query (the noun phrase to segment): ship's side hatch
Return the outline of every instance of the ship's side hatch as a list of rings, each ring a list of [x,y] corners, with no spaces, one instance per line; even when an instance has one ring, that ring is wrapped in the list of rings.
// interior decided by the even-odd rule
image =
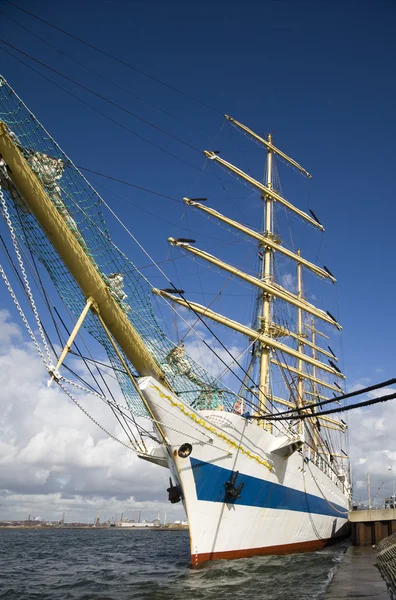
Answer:
[[[278,455],[284,458],[288,458],[295,452],[301,449],[303,445],[303,441],[300,436],[296,436],[292,438],[286,436],[276,437],[271,447],[270,452]]]

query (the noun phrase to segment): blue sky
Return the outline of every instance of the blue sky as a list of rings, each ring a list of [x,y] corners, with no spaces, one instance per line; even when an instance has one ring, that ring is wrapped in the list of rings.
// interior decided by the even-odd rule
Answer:
[[[0,3],[0,32],[1,38],[200,150],[216,148],[225,157],[261,178],[265,153],[225,125],[221,113],[228,113],[260,133],[274,131],[275,143],[314,175],[310,183],[289,169],[280,169],[284,195],[303,210],[313,209],[327,229],[322,242],[318,232],[292,218],[296,242],[307,258],[328,266],[338,279],[337,294],[330,284],[314,290],[319,305],[337,316],[344,327],[343,337],[344,369],[352,386],[362,379],[378,380],[394,376],[394,226],[396,215],[394,201],[395,77],[395,7],[393,2],[164,2],[19,1],[18,5],[216,109],[210,109],[85,46],[25,14],[7,2]],[[209,163],[204,169],[204,155],[101,100],[22,56],[22,60],[125,126],[183,160],[177,160],[96,113],[0,50],[0,71],[75,163],[177,198],[185,196],[207,196],[215,209],[259,227],[261,207],[259,197]],[[88,178],[157,260],[170,258],[167,236],[186,236],[191,228],[199,245],[238,265],[248,257],[245,245],[223,246],[227,241],[236,239],[191,211],[186,214],[182,205],[92,175]],[[198,302],[209,301],[218,287],[218,276],[211,271],[206,282],[188,259],[177,260],[177,276],[171,263],[165,264],[169,276]],[[239,286],[241,296],[224,296],[215,308],[247,323],[251,309],[247,287]],[[139,266],[148,262],[113,223],[113,231],[118,243]],[[157,110],[93,74],[65,56],[62,51],[162,110]],[[14,21],[56,46],[58,52],[19,27]],[[166,285],[151,268],[145,271],[156,285]],[[1,306],[10,306],[2,289]],[[118,194],[137,206],[132,207],[113,194]],[[139,207],[159,216],[148,215]]]
[[[344,343],[347,374],[354,379],[376,367],[391,370],[394,333],[391,321],[395,284],[393,278],[393,157],[395,80],[392,76],[395,57],[393,20],[395,9],[390,2],[95,2],[69,3],[21,2],[20,5],[146,72],[236,118],[260,132],[273,131],[277,144],[301,162],[313,175],[313,181],[303,187],[300,176],[294,175],[285,191],[288,198],[306,210],[309,203],[326,227],[324,261],[338,277],[340,318],[345,328]],[[106,120],[5,54],[1,55],[1,72],[76,163],[179,198],[192,193],[219,198],[210,204],[241,219],[236,206],[225,201],[225,192],[213,177],[203,176],[194,188],[199,173]],[[191,123],[192,127],[146,105],[105,82],[40,41],[2,15],[0,29],[2,37],[47,64],[131,110],[199,149],[207,147],[223,125],[222,116],[192,101],[73,40],[4,2],[1,6],[2,13],[135,94]],[[204,163],[201,154],[168,137],[22,57],[35,68],[112,117],[200,169]],[[167,250],[166,238],[176,230],[128,206],[98,185],[99,191],[104,194],[132,228],[137,220],[150,228],[150,250],[157,259]],[[91,181],[100,183],[146,209],[163,215],[176,224],[181,223],[182,207],[93,176]],[[253,144],[243,146],[246,158],[258,167],[254,173],[259,178],[262,155]],[[232,156],[228,131],[218,138],[224,158]],[[235,187],[231,178],[226,187],[246,196],[247,188]],[[319,243],[317,234],[306,227],[306,236]],[[196,215],[190,216],[190,227],[195,230]],[[302,187],[300,198],[294,191],[295,185]]]

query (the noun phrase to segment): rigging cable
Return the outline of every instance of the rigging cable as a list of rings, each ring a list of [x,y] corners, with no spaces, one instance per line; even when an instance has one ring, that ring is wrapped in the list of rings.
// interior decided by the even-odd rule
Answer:
[[[192,127],[205,131],[205,130],[196,123],[191,123],[177,115],[172,114],[158,106],[134,94],[129,90],[101,74],[82,62],[78,60],[37,34],[30,29],[24,26],[19,22],[15,20],[8,15],[1,11],[0,10],[0,15],[4,16],[15,24],[53,49],[58,53],[63,55],[80,66],[99,77],[109,84],[114,86],[136,99],[159,111]]]
[[[199,319],[223,348],[230,356],[234,362],[238,365],[243,372],[247,375],[246,370],[236,361],[234,356],[230,353],[228,349],[221,341],[218,337],[211,329],[198,313],[195,313]],[[102,201],[108,209],[117,219],[121,223],[128,233],[134,240],[138,245],[146,254],[152,260],[148,254],[143,248],[137,241],[131,233],[120,220],[105,202],[102,198]],[[221,362],[228,368],[228,366],[225,362],[211,347],[205,340],[203,340],[204,344],[214,353]],[[243,380],[231,369],[229,369],[240,382],[244,385]],[[19,50],[10,44],[3,42],[7,45],[10,46],[30,58],[32,58],[27,54]],[[157,266],[160,271],[167,279],[174,289],[176,289],[174,285],[169,280],[165,275],[161,269]],[[53,69],[42,63],[36,59],[33,59],[53,71],[58,72]],[[182,296],[185,302],[188,304],[189,308],[195,312],[188,301]],[[253,379],[249,376],[252,382],[255,383]],[[98,229],[100,232],[100,228],[95,224]],[[66,77],[68,79],[72,81],[71,79]],[[155,264],[154,260],[152,264]]]
[[[358,390],[329,399],[316,403],[309,404],[304,407],[304,411],[305,410],[326,405],[341,400],[347,399],[352,397],[380,389],[392,385],[396,384],[396,378],[394,378],[389,380]],[[282,416],[295,412],[294,410],[289,410],[281,413]],[[340,411],[342,409],[334,409],[334,412]],[[323,412],[319,414],[324,414]]]
[[[169,84],[117,57],[111,54],[73,34],[57,26],[27,10],[8,0],[6,0],[9,4],[51,27],[57,30],[71,38],[110,58],[123,65],[172,90],[217,113],[223,115],[223,113],[216,108],[212,106]]]
[[[133,239],[135,243],[142,251],[159,271],[175,291],[177,289],[164,272],[155,262],[154,260],[148,252],[126,226],[118,216],[105,201],[103,198],[102,202],[113,216],[125,230],[129,236]],[[199,313],[196,312],[186,298],[181,294],[179,294],[181,297],[187,304],[191,311],[195,313],[197,317],[223,348],[235,362],[235,358],[223,343],[204,320]],[[230,370],[227,364],[202,337],[201,339],[203,342],[211,352],[213,352],[216,356],[231,372],[242,384],[243,381],[234,371]],[[100,233],[105,236],[108,241],[116,248],[118,249],[114,243],[99,227],[77,204],[77,206],[89,220],[91,220]],[[237,361],[237,364],[246,375],[246,372]],[[142,274],[140,275],[151,285],[148,279]],[[255,384],[254,380],[249,375],[249,379]]]
[[[122,123],[121,123],[79,97],[59,84],[49,78],[27,63],[4,48],[0,47],[0,49],[8,54],[23,65],[37,74],[80,102],[113,123],[142,140],[144,141],[168,155],[196,170],[201,170],[200,168],[181,158],[152,141],[137,133]]]
[[[52,359],[46,344],[47,339],[56,358],[56,353],[49,336],[39,318],[23,262],[19,247],[17,243],[16,238],[8,211],[4,196],[0,188],[0,197],[2,205],[2,212],[7,224],[23,278],[22,280],[12,260],[5,242],[1,235],[1,241],[6,251],[9,260],[15,272],[35,317],[46,351],[49,363],[45,363],[47,368],[51,368]],[[34,256],[29,243],[26,243],[33,262],[36,275],[40,283],[42,292],[44,295],[44,299],[55,326],[59,338],[62,344],[60,333],[54,320],[45,289],[38,271]],[[86,366],[99,389],[101,388],[87,363]],[[116,414],[115,415],[128,438],[130,437]],[[83,379],[71,369],[69,367],[68,370],[85,383]],[[62,319],[62,323],[66,329],[67,333],[70,334]],[[22,222],[21,223],[27,241],[26,233]],[[132,431],[130,431],[133,438],[137,441]],[[7,283],[4,273],[3,277],[7,285]],[[11,294],[10,285],[8,287]]]
[[[110,407],[113,413],[129,440],[131,435],[134,440],[139,448],[139,443],[137,440],[128,423],[123,424],[116,413],[113,407],[111,405]],[[76,342],[74,340],[74,345],[78,353],[72,353],[78,355],[83,361],[85,365],[99,389],[102,395],[104,396],[104,393],[101,387],[91,369],[89,365],[86,361],[82,355],[80,350]],[[97,370],[112,399],[115,404],[117,404],[114,396],[103,375],[96,364],[95,365]],[[69,337],[70,337],[70,332],[56,308],[54,308],[59,318]],[[125,427],[125,425],[129,430],[129,435],[125,428]],[[136,422],[134,422],[134,423],[136,427]]]
[[[130,200],[111,190],[107,188],[102,184],[94,181],[95,185],[100,187],[109,193],[117,197],[137,209],[148,214],[152,217],[156,218],[165,223],[173,227],[176,225],[177,228],[187,231],[192,234],[199,235],[203,237],[217,241],[219,239],[212,236],[205,235],[200,232],[196,232],[192,230],[165,219],[157,214],[150,211],[134,203]],[[170,199],[173,198],[165,196]],[[148,189],[143,191],[149,191]],[[133,187],[138,187],[137,185]],[[144,189],[143,187],[139,189]]]
[[[62,384],[60,378],[55,380],[58,385],[67,395],[78,408],[96,425],[107,435],[130,450],[136,451],[136,449],[133,445],[132,440],[129,440],[132,446],[130,446],[119,439],[113,434],[104,427],[83,407],[66,387]]]
[[[325,415],[347,411],[362,407],[374,405],[381,402],[385,402],[396,398],[396,392],[388,395],[382,396],[364,401],[351,405],[346,405],[346,406],[321,412],[320,415]],[[270,420],[278,420],[303,419],[312,417],[312,414],[300,414],[296,417],[284,416],[284,413],[280,413],[282,414],[271,417],[266,417]],[[264,417],[258,416],[254,416],[253,419],[259,419]]]
[[[45,63],[25,52],[1,38],[0,39],[1,42],[27,57],[31,60],[37,63],[70,82],[100,99],[119,109],[127,114],[157,130],[175,140],[183,144],[201,155],[201,150],[193,146],[187,142],[161,128],[119,104],[113,101],[72,78],[57,70],[51,67]]]
[[[110,208],[104,201],[102,198],[102,201],[106,206],[123,226],[138,245],[146,254],[152,261],[155,266],[155,262],[152,259],[148,254],[137,241],[125,226]],[[218,338],[213,332],[211,332],[218,340],[219,342],[234,361],[234,358],[227,348],[226,347]],[[199,315],[198,315],[200,320],[203,322],[205,327],[210,331],[212,331],[211,330],[207,324],[203,321]],[[211,351],[213,351],[209,344],[207,344],[204,340],[204,342]],[[223,364],[227,366],[225,362],[220,358],[222,357],[218,357],[221,362],[223,362]],[[157,267],[160,271],[166,277],[165,275],[158,266],[159,265],[156,265]],[[101,231],[97,224],[95,223],[96,228],[100,231]],[[82,208],[77,205],[80,210]],[[107,235],[105,239],[109,239]],[[235,374],[236,377],[240,378]],[[89,187],[92,189],[92,186]],[[146,281],[148,280],[145,277]],[[88,185],[90,185],[88,181]],[[171,285],[174,287],[172,283]],[[142,277],[144,277],[143,274]]]

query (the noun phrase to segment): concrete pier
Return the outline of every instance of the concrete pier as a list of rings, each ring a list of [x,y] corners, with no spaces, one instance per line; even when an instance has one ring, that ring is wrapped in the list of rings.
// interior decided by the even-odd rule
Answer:
[[[338,567],[332,580],[324,596],[324,600],[342,600],[351,599],[356,600],[360,599],[371,600],[391,600],[387,591],[387,587],[376,566],[376,557],[375,550],[367,546],[362,547],[349,547],[345,554],[344,559]]]
[[[349,512],[349,520],[351,524],[352,536],[352,544],[355,546],[361,546],[378,544],[380,541],[396,532],[396,509],[372,509],[370,510],[358,510]]]

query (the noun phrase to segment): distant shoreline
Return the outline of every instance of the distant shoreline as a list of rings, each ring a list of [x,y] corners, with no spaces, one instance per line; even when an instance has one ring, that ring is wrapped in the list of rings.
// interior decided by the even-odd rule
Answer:
[[[29,526],[17,525],[0,525],[0,529],[15,530],[41,530],[45,531],[52,530],[82,530],[80,529],[101,531],[99,530],[136,531],[181,531],[188,530],[188,525],[176,525],[153,527],[122,527],[118,526],[114,527],[110,526],[102,526],[96,527],[92,525],[68,525],[56,526],[34,525]]]

